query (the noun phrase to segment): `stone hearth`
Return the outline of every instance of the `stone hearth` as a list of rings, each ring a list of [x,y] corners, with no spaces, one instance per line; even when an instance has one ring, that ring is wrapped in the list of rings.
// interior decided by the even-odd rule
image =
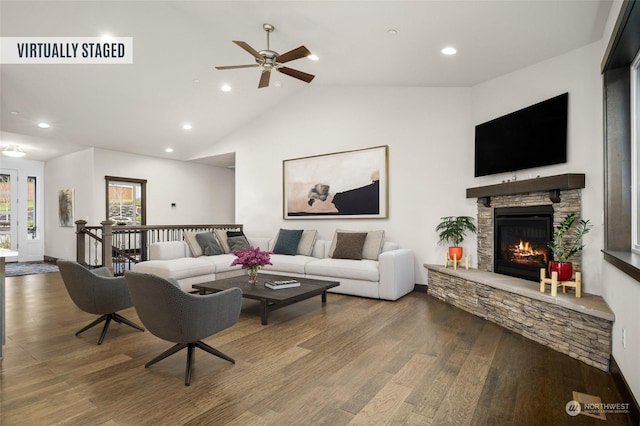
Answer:
[[[438,265],[424,265],[428,270],[428,294],[459,308],[500,325],[523,336],[605,371],[609,371],[609,359],[611,351],[611,338],[614,315],[602,297],[586,294],[577,299],[572,293],[563,294],[559,293],[557,297],[552,297],[548,289],[545,293],[541,293],[537,284],[526,280],[474,269],[466,270],[462,268],[455,270]]]

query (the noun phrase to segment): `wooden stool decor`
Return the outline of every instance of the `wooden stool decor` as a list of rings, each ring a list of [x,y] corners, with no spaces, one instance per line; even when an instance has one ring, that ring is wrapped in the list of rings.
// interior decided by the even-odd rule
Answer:
[[[458,260],[456,256],[454,255],[453,259],[451,259],[448,254],[445,254],[445,268],[448,268],[449,264],[453,264],[453,269],[456,270],[459,263],[464,262],[465,268],[465,269],[469,270],[469,257],[468,255]]]
[[[577,299],[581,297],[581,272],[575,272],[574,279],[573,281],[558,281],[556,271],[552,272],[552,278],[546,278],[546,269],[541,267],[540,272],[540,292],[544,293],[545,291],[546,284],[551,284],[551,296],[556,297],[557,295],[557,290],[559,286],[562,286],[563,293],[566,293],[566,288],[571,287],[575,288],[575,293]]]

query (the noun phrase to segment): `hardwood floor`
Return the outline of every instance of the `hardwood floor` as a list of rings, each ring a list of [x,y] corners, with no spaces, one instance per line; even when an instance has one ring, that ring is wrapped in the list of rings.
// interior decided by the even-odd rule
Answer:
[[[185,350],[145,369],[143,364],[172,345],[141,331],[113,322],[102,346],[96,345],[100,326],[75,337],[75,331],[96,318],[74,307],[57,273],[7,278],[7,339],[0,371],[1,425],[224,425],[352,424],[427,425],[600,425],[603,421],[582,415],[570,418],[564,410],[574,391],[600,396],[604,403],[622,402],[611,377],[605,373],[416,291],[396,302],[390,302],[330,294],[324,307],[318,297],[271,313],[268,326],[261,326],[258,304],[247,300],[237,325],[205,341],[236,359],[234,365],[197,349],[190,388],[184,386]],[[608,414],[606,425],[632,424],[625,414]],[[120,312],[126,317],[138,323],[134,308]]]

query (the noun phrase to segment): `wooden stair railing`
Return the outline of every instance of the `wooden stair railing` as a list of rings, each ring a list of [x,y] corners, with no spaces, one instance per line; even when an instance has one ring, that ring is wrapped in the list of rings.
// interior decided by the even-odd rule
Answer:
[[[242,230],[244,225],[238,224],[181,225],[152,225],[130,226],[116,226],[113,221],[108,220],[101,222],[101,226],[87,226],[87,222],[79,219],[76,223],[76,260],[83,265],[93,267],[104,266],[109,268],[117,275],[121,275],[134,264],[149,259],[149,244],[162,241],[182,241],[184,231],[201,232],[211,232],[215,229]]]

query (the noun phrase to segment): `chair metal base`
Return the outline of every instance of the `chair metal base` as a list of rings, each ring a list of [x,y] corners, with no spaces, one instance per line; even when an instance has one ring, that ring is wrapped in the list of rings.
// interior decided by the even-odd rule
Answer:
[[[87,330],[104,321],[106,321],[97,344],[101,345],[106,335],[108,328],[110,324],[111,320],[113,320],[119,323],[123,323],[129,326],[144,332],[144,328],[141,327],[127,319],[117,313],[112,313],[103,315],[80,330],[74,334],[77,336],[81,333]]]
[[[235,360],[216,349],[201,341],[189,343],[178,343],[164,352],[157,356],[147,363],[145,365],[146,368],[175,353],[186,347],[188,348],[186,365],[185,380],[185,386],[189,386],[191,377],[192,363],[194,348],[197,347],[211,354],[235,364]]]

